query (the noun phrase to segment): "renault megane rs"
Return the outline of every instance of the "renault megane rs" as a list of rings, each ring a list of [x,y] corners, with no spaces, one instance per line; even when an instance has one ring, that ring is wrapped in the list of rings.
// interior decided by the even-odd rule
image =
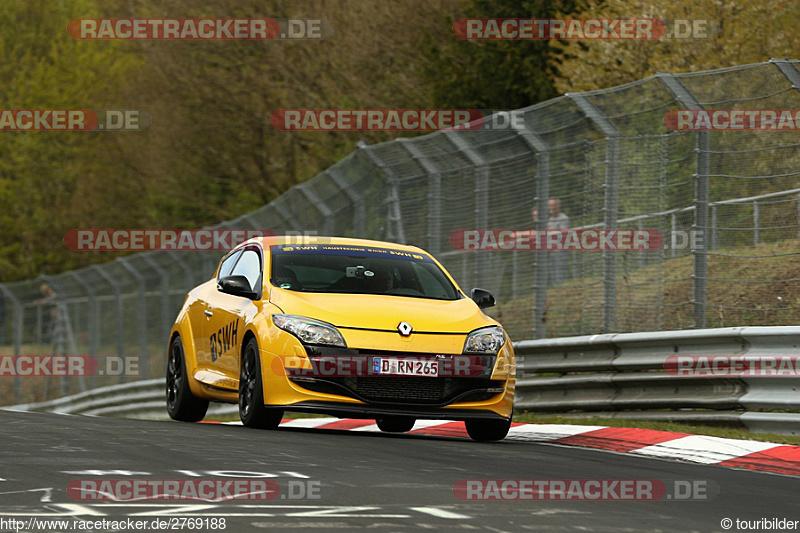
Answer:
[[[390,432],[409,432],[417,419],[445,419],[463,421],[471,438],[481,441],[502,440],[511,425],[515,380],[515,363],[512,345],[501,325],[481,311],[495,303],[489,291],[473,289],[468,298],[439,262],[420,248],[370,240],[324,237],[259,237],[240,244],[223,257],[213,278],[190,291],[170,333],[166,382],[166,404],[172,419],[196,422],[204,417],[210,401],[238,403],[240,418],[246,427],[276,429],[285,410],[328,414],[343,417],[375,419],[380,430]]]

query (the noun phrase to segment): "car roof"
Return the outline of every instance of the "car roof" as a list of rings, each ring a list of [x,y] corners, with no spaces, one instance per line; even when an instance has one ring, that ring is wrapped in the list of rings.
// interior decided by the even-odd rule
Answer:
[[[417,246],[405,245],[383,241],[342,237],[318,236],[280,235],[275,236],[255,237],[245,243],[258,243],[262,245],[265,250],[272,246],[281,245],[293,245],[297,246],[312,245],[341,245],[358,246],[377,247],[410,252],[429,254]]]

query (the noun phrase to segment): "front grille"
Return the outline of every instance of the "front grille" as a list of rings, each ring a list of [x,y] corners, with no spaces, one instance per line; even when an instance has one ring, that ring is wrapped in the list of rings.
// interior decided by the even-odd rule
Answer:
[[[379,376],[381,377],[336,377],[318,378],[313,381],[304,380],[293,380],[298,385],[315,392],[343,395],[371,403],[430,405],[446,405],[455,401],[480,401],[488,399],[498,393],[485,392],[490,388],[502,388],[505,382],[481,378],[427,377],[413,377]]]
[[[389,401],[430,402],[439,403],[452,394],[454,387],[452,380],[448,382],[440,378],[412,377],[405,378],[401,377],[362,377],[354,379],[355,385],[350,387],[361,396],[371,401]]]

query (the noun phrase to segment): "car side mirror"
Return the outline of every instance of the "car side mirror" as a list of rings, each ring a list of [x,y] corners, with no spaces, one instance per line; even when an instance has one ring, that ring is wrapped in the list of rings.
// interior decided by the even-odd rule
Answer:
[[[245,276],[239,275],[233,275],[222,278],[218,281],[217,288],[220,292],[252,299],[258,298],[258,294],[251,289],[249,281]]]
[[[470,295],[472,300],[477,304],[479,308],[483,309],[487,308],[492,307],[496,304],[495,298],[492,293],[486,290],[478,288],[473,288]]]

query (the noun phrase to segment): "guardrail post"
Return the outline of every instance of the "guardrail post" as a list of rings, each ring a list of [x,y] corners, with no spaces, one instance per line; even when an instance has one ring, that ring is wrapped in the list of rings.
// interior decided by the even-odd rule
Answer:
[[[695,179],[695,218],[692,230],[692,235],[699,235],[703,237],[697,240],[697,246],[692,246],[692,253],[694,257],[693,290],[694,322],[694,328],[706,328],[707,289],[708,269],[708,216],[710,195],[709,190],[709,170],[710,136],[708,131],[697,131],[696,136],[696,171],[694,175]],[[666,87],[686,109],[698,110],[703,108],[696,99],[674,74],[656,74]]]
[[[604,210],[604,230],[616,229],[618,216],[618,177],[619,155],[619,132],[615,125],[583,94],[577,93],[566,94],[606,137],[606,159]],[[602,332],[609,332],[615,330],[616,292],[616,252],[612,250],[603,250],[603,321]]]

